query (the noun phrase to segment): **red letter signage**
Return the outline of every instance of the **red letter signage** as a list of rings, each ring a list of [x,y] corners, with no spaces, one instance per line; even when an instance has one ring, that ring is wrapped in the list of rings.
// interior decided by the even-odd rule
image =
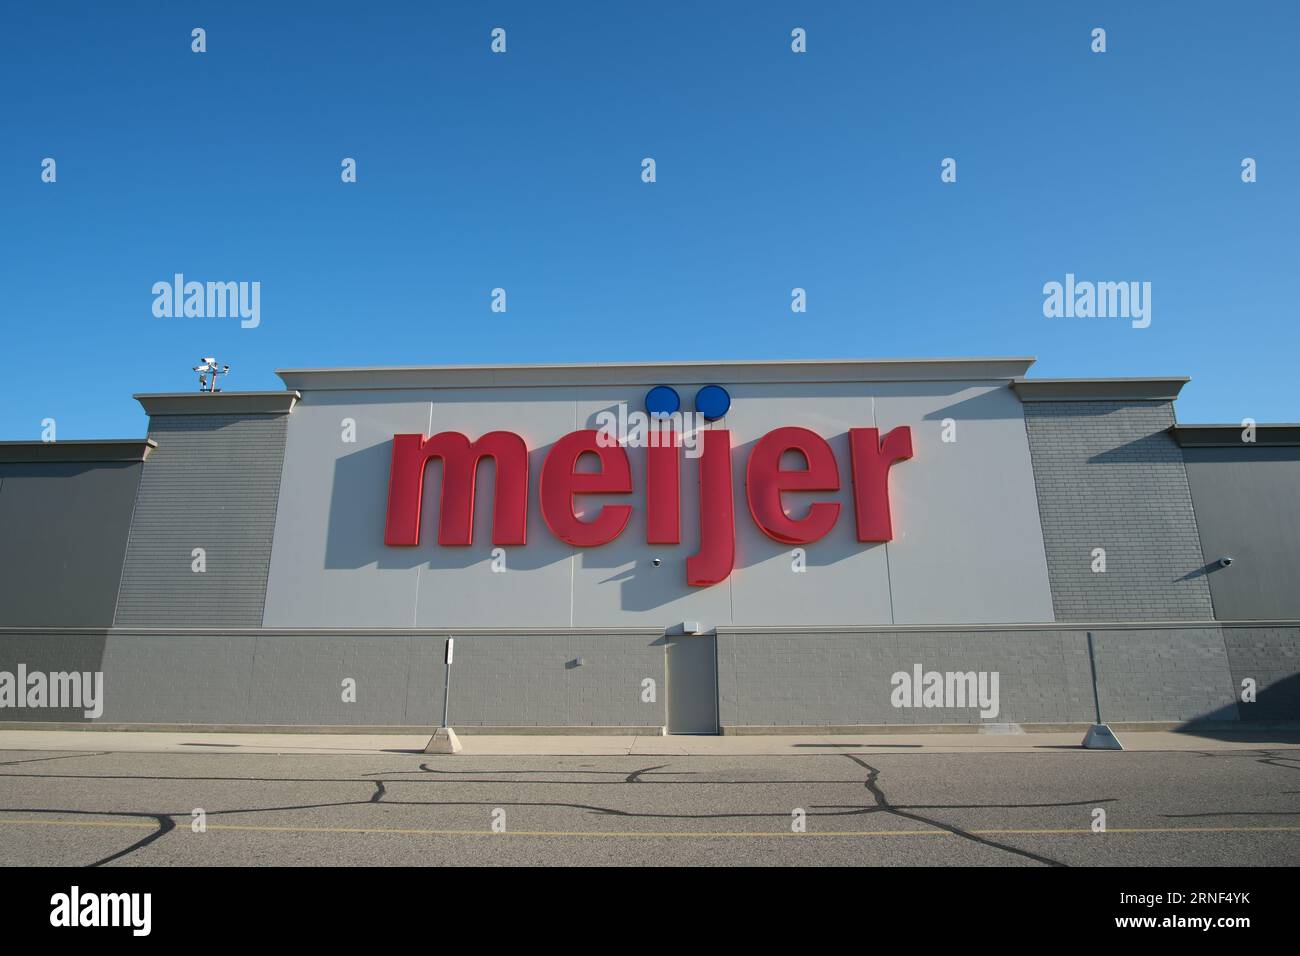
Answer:
[[[604,544],[618,537],[630,519],[631,505],[605,505],[591,521],[580,520],[574,513],[574,496],[579,494],[630,493],[632,489],[630,463],[625,449],[616,446],[604,447],[597,442],[597,430],[587,429],[571,433],[558,440],[548,454],[542,468],[539,490],[540,507],[547,526],[557,538],[574,546],[589,547]],[[582,473],[575,470],[579,457],[590,452],[599,459],[601,470],[595,473]]]
[[[660,434],[660,442],[647,448],[646,483],[646,539],[649,544],[680,544],[680,455],[678,450],[676,432],[665,428]]]
[[[476,471],[483,457],[492,457],[496,470],[492,541],[499,546],[525,544],[528,498],[528,450],[523,438],[511,432],[494,431],[471,443],[461,432],[444,432],[427,439],[417,434],[398,434],[393,440],[385,537],[387,546],[417,546],[426,466],[433,457],[443,461],[438,535],[439,545],[471,545],[473,537]],[[841,486],[839,467],[830,445],[813,431],[800,427],[778,427],[758,440],[749,456],[744,481],[752,520],[765,535],[783,544],[806,545],[825,537],[835,525],[842,507],[838,502],[814,501],[799,519],[786,512],[783,495],[789,492],[836,492]],[[574,512],[577,495],[628,494],[634,489],[629,458],[623,446],[601,444],[597,429],[575,431],[557,440],[545,457],[537,491],[544,523],[559,540],[576,547],[595,547],[612,541],[624,531],[633,512],[630,504],[605,504],[587,521]],[[735,566],[736,544],[731,437],[725,428],[701,432],[702,452],[698,459],[700,551],[686,559],[687,585],[705,587],[725,581]],[[858,540],[868,543],[893,539],[888,479],[892,465],[913,456],[910,427],[900,425],[881,438],[876,427],[848,430]],[[665,428],[662,441],[648,445],[646,455],[646,542],[655,546],[681,543],[680,454],[675,435]],[[798,451],[807,467],[787,469],[780,466],[785,453]],[[598,471],[577,470],[584,455],[595,456]]]
[[[394,435],[385,536],[385,544],[392,546],[418,546],[425,469],[430,458],[442,459],[442,483],[438,539],[439,545],[468,545],[472,543],[476,470],[481,457],[492,457],[496,468],[492,542],[499,545],[525,545],[528,484],[528,450],[521,436],[501,431],[488,433],[472,444],[462,433],[444,432],[427,439],[417,434]]]
[[[878,429],[850,429],[851,460],[856,506],[858,540],[866,542],[889,541],[893,538],[888,489],[888,477],[891,466],[898,461],[910,459],[913,455],[910,430],[909,426],[901,426],[893,429],[878,441]]]
[[[725,580],[733,570],[735,555],[735,530],[732,479],[730,431],[720,429],[703,432],[703,451],[698,461],[700,494],[700,551],[686,561],[687,583],[692,586],[709,586]]]
[[[746,473],[746,485],[750,511],[758,527],[769,537],[786,544],[809,544],[825,536],[834,526],[840,511],[840,503],[816,502],[810,505],[807,515],[801,519],[793,519],[785,512],[781,493],[791,491],[837,491],[840,486],[838,467],[832,450],[825,440],[808,429],[797,427],[783,427],[771,431],[756,443],[750,455]],[[784,470],[779,466],[786,450],[797,450],[803,457],[808,467],[800,470]]]

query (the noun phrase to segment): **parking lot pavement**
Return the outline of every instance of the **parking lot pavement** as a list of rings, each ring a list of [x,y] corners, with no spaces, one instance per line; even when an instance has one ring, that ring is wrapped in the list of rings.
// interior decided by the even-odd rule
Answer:
[[[251,753],[218,747],[153,752],[61,749],[0,751],[0,865],[358,865],[377,864],[674,865],[1300,865],[1300,752],[1293,747],[1208,743],[1198,749],[1092,752],[1066,747],[1003,752],[884,748],[892,738],[875,747],[810,747],[781,753],[432,756],[409,752]],[[82,744],[95,744],[102,735],[81,734]]]

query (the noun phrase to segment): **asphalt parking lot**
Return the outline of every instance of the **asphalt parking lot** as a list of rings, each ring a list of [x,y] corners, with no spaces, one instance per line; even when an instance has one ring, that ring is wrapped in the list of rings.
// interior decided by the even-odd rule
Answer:
[[[1032,752],[931,752],[885,742],[868,750],[834,743],[797,755],[432,756],[399,751],[370,754],[236,753],[196,743],[194,753],[0,750],[0,866],[321,865],[986,865],[1005,866],[1154,865],[1300,866],[1300,750],[1270,747],[1114,753],[1051,748]],[[1093,828],[1104,810],[1105,832]],[[807,829],[797,832],[800,810]]]

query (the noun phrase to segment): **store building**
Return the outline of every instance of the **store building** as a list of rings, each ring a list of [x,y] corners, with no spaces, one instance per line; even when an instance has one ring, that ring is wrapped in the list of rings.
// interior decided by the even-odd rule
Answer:
[[[0,442],[0,674],[103,673],[102,713],[0,700],[0,723],[421,728],[440,722],[445,637],[455,635],[450,718],[457,730],[727,733],[960,725],[1083,726],[1098,716],[1113,724],[1300,720],[1300,425],[1177,425],[1173,407],[1185,379],[1026,379],[1031,358],[976,359],[284,370],[284,392],[137,395],[151,420],[146,441]],[[646,412],[674,412],[674,446]]]

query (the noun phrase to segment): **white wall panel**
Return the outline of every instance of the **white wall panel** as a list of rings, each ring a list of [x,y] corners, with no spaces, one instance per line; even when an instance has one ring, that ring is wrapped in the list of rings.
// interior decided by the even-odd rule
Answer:
[[[634,493],[584,499],[588,507],[625,501],[633,506],[632,518],[620,538],[600,548],[574,549],[552,537],[541,517],[536,491],[543,459],[554,441],[576,428],[596,427],[596,414],[622,402],[643,411],[646,386],[546,386],[306,391],[291,418],[265,613],[266,626],[577,627],[671,626],[688,619],[715,625],[803,625],[1052,621],[1051,602],[1021,405],[1006,385],[968,382],[719,383],[732,394],[732,408],[720,426],[731,430],[737,562],[729,581],[706,589],[686,586],[685,560],[699,549],[698,463],[682,454],[682,544],[649,546],[645,540],[645,451],[630,448]],[[491,572],[491,519],[494,467],[479,468],[474,545],[454,549],[435,544],[441,468],[436,462],[428,470],[420,547],[386,548],[383,539],[391,437],[396,433],[459,430],[474,439],[491,430],[517,431],[530,445],[528,545],[506,548],[507,573]],[[840,491],[786,496],[789,511],[800,514],[813,499],[841,502],[839,521],[827,537],[807,547],[807,573],[791,572],[791,547],[768,538],[754,524],[745,497],[745,467],[754,442],[774,427],[804,426],[828,439],[840,466]],[[891,482],[896,540],[887,545],[856,541],[848,441],[849,428],[912,426],[915,458],[895,466]],[[358,441],[350,446],[339,441],[344,417],[357,419]],[[958,420],[956,444],[938,441],[944,417]],[[685,411],[692,411],[696,385],[677,386]]]

